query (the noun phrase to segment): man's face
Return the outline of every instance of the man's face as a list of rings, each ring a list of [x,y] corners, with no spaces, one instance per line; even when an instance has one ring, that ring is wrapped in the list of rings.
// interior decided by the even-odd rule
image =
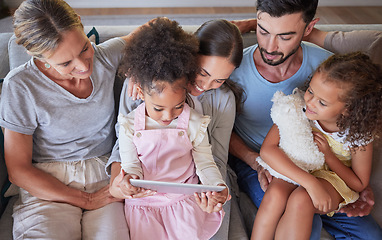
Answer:
[[[302,13],[289,14],[278,18],[272,17],[267,13],[263,12],[258,12],[257,29],[257,40],[261,56],[264,62],[269,65],[276,66],[284,62],[298,50],[305,31],[306,25],[302,18]]]

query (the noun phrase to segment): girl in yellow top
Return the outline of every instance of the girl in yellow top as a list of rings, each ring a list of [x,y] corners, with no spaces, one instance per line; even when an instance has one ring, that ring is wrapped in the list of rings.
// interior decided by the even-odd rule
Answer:
[[[314,140],[320,150],[325,156],[325,167],[310,174],[296,166],[279,147],[280,134],[276,124],[272,127],[265,139],[260,152],[260,156],[271,168],[301,185],[297,186],[280,179],[274,178],[266,192],[257,214],[252,233],[252,239],[309,239],[314,213],[326,214],[336,210],[347,203],[354,202],[358,197],[358,193],[368,187],[371,171],[373,146],[372,141],[381,132],[382,116],[382,76],[380,68],[371,62],[368,56],[361,53],[353,53],[345,55],[333,55],[320,65],[314,75],[304,96],[306,107],[305,114],[312,124]]]

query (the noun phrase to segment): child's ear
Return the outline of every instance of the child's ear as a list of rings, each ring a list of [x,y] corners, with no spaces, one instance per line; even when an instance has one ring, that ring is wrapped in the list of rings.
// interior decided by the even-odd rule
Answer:
[[[144,95],[142,87],[139,85],[138,84],[137,89],[139,98],[143,100],[144,102]]]

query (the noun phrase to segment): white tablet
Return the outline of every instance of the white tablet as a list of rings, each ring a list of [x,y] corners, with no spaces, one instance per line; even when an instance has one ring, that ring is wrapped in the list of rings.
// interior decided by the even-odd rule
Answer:
[[[130,183],[134,186],[154,190],[160,193],[172,193],[192,195],[196,192],[198,193],[212,191],[220,192],[226,188],[225,186],[217,186],[197,184],[176,183],[168,182],[155,181],[136,179],[130,179]]]

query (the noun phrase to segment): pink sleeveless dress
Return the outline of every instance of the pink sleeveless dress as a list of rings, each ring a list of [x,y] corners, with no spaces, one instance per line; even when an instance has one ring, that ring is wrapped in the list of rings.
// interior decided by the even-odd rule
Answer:
[[[220,227],[223,215],[222,212],[211,213],[207,213],[201,210],[197,204],[193,196],[177,194],[167,194],[157,193],[156,195],[137,199],[125,199],[125,213],[130,232],[130,238],[133,240],[158,239],[208,239],[212,237]],[[133,139],[142,167],[144,179],[151,180],[185,183],[198,183],[198,178],[196,174],[195,167],[191,152],[193,147],[188,137],[187,132],[190,110],[189,106],[185,104],[184,110],[178,118],[177,129],[161,129],[145,130],[145,106],[143,102],[135,111],[134,128],[135,131]]]

